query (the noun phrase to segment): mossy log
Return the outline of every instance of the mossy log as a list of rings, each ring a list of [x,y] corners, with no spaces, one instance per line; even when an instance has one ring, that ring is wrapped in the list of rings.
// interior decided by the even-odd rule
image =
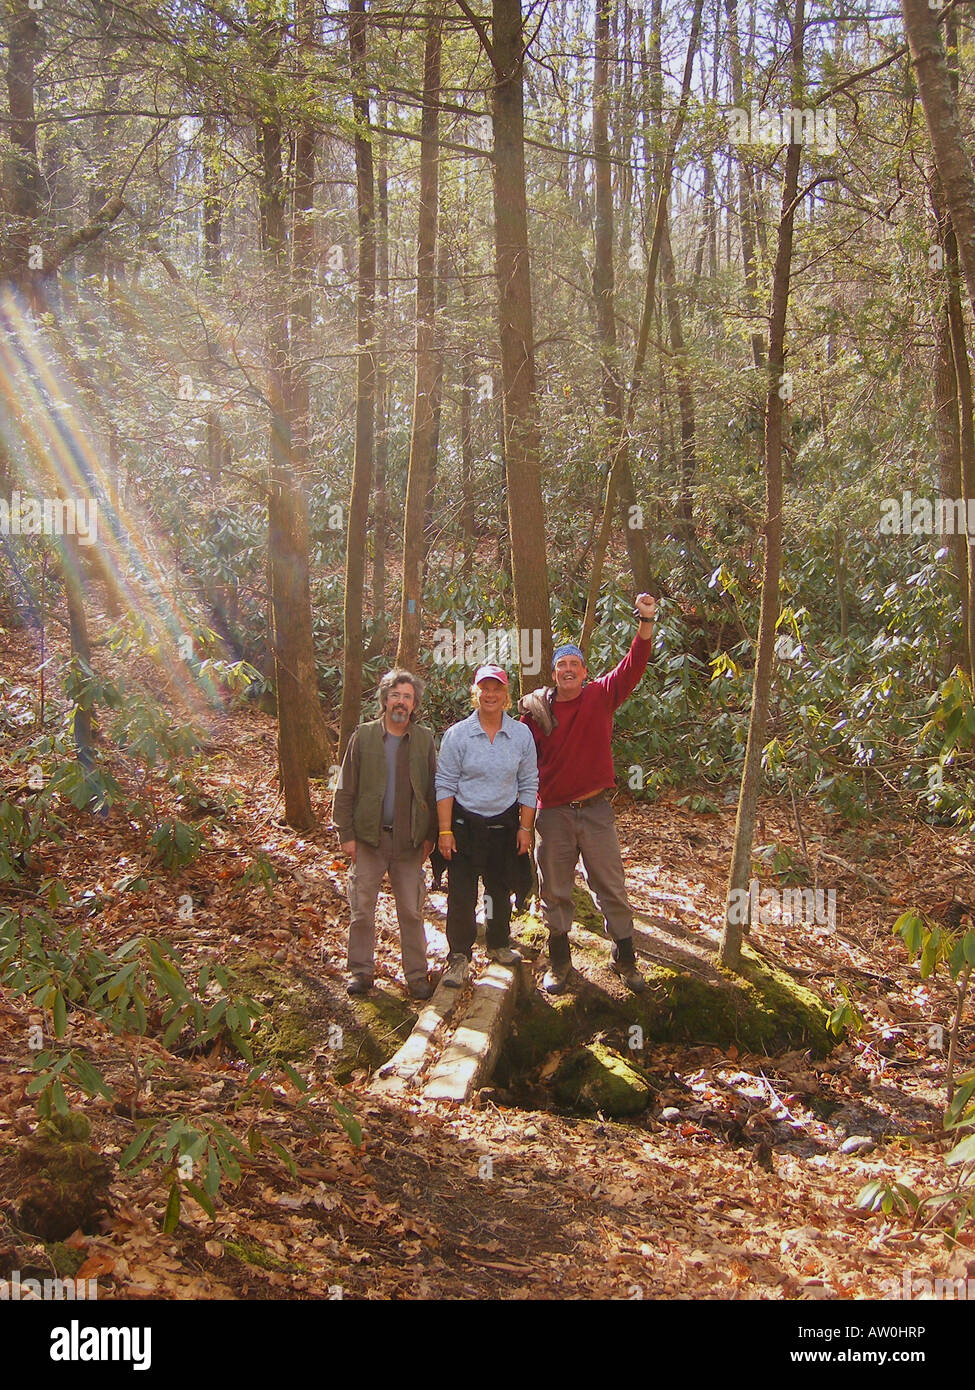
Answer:
[[[442,1026],[453,1013],[461,997],[461,991],[441,983],[421,1012],[408,1038],[390,1058],[379,1066],[369,1088],[375,1093],[386,1095],[403,1094],[411,1085],[435,1052],[438,1034]]]
[[[389,1058],[399,1049],[416,1021],[416,1011],[396,993],[379,988],[362,997],[348,998],[343,991],[337,1000],[322,981],[307,972],[252,955],[235,964],[234,973],[241,990],[253,996],[265,1008],[250,1039],[256,1057],[275,1061],[300,1062],[320,1054],[336,1080],[345,1085],[358,1070],[371,1071]]]
[[[652,1091],[646,1081],[621,1054],[599,1042],[572,1049],[561,1062],[553,1078],[552,1091],[558,1101],[575,1109],[593,1111],[615,1117],[633,1116],[646,1109],[652,1098]]]
[[[477,977],[471,1002],[461,1018],[448,1045],[433,1070],[423,1093],[425,1099],[467,1102],[476,1088],[489,1080],[506,1035],[518,995],[519,968],[492,963]]]
[[[641,932],[635,933],[641,971],[649,986],[645,995],[621,994],[622,987],[609,971],[609,942],[575,922],[571,936],[574,968],[567,994],[553,997],[536,990],[522,1002],[498,1067],[501,1080],[530,1072],[553,1052],[585,1045],[601,1037],[636,1064],[645,1043],[707,1045],[769,1055],[795,1049],[805,1049],[818,1058],[827,1055],[836,1040],[827,1029],[827,1008],[815,994],[758,957],[745,945],[740,975],[721,969],[702,951],[694,958],[686,950],[674,951],[674,963],[663,961],[669,941]],[[518,927],[520,939],[537,941],[545,928],[537,920]],[[654,957],[649,963],[640,948],[643,941],[650,941]]]

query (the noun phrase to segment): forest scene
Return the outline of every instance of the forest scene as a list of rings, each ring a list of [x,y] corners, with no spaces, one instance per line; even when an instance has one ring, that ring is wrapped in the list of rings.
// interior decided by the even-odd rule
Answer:
[[[975,1298],[975,394],[975,26],[965,3],[783,0],[348,0],[0,0],[0,1298],[115,1304],[298,1300],[701,1300],[801,1306],[808,1325],[861,1301],[918,1328],[933,1304]],[[923,1339],[879,1351],[865,1338],[848,1359],[924,1359]]]

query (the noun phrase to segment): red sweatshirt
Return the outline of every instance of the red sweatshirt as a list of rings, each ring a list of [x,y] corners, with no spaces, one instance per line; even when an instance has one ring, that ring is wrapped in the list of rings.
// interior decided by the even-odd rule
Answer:
[[[550,735],[544,736],[530,717],[523,717],[534,737],[538,759],[539,781],[538,805],[541,809],[559,805],[616,785],[611,746],[614,712],[634,690],[645,672],[651,651],[652,639],[642,639],[636,635],[628,653],[613,671],[586,684],[577,698],[570,701],[553,701],[552,711],[557,723]]]

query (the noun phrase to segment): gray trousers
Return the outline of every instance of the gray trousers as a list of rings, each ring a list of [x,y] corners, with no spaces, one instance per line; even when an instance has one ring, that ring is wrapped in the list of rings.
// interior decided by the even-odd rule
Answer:
[[[621,854],[612,806],[606,797],[600,795],[576,810],[566,805],[538,810],[536,821],[536,861],[544,920],[551,933],[569,933],[573,917],[572,895],[576,865],[581,853],[588,883],[604,916],[609,935],[616,942],[633,936],[633,919],[627,896]]]
[[[408,984],[425,983],[427,976],[426,938],[422,910],[426,889],[421,848],[395,859],[392,855],[392,833],[381,832],[379,848],[356,841],[356,860],[348,873],[348,894],[351,911],[348,959],[350,973],[373,977],[376,927],[375,912],[380,887],[384,877],[388,875],[394,897],[399,928],[403,969]]]

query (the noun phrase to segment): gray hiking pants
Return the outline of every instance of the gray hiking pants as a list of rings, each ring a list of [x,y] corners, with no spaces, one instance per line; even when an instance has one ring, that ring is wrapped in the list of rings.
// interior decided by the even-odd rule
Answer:
[[[392,858],[392,834],[383,830],[378,848],[356,841],[356,860],[348,873],[348,894],[351,911],[348,963],[350,973],[374,978],[375,912],[380,887],[387,874],[394,897],[399,928],[403,969],[408,984],[425,983],[427,976],[426,941],[422,910],[426,887],[421,848],[397,858]]]
[[[551,933],[568,934],[573,918],[572,894],[576,865],[581,854],[588,883],[604,916],[609,935],[616,942],[633,937],[633,919],[627,896],[620,848],[612,806],[606,796],[597,796],[576,809],[566,805],[540,809],[536,818],[536,861],[544,920]]]

